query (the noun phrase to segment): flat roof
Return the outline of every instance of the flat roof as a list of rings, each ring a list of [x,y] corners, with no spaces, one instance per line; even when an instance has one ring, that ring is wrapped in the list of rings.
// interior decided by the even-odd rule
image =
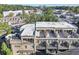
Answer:
[[[48,29],[53,28],[62,28],[62,29],[66,28],[69,29],[67,28],[71,29],[74,28],[72,29],[77,29],[77,27],[73,25],[66,22],[36,22],[36,28],[40,28],[38,29],[45,28],[43,29],[50,28]],[[35,24],[25,24],[27,25],[23,25],[20,29],[21,33],[21,36],[34,36],[35,26]],[[38,34],[39,36],[39,33]]]
[[[45,28],[75,28],[76,30],[77,27],[73,25],[66,22],[36,22],[36,27],[42,28],[40,27]]]

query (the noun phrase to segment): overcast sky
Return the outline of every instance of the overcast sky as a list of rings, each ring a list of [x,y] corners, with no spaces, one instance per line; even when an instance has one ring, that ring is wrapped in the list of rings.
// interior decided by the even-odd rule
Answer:
[[[79,0],[0,0],[0,4],[79,4]]]

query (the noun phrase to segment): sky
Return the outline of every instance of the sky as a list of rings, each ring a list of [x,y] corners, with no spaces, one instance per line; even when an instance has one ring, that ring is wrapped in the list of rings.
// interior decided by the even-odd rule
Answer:
[[[43,4],[48,5],[61,5],[59,6],[64,5],[71,5],[69,4],[74,5],[79,5],[79,0],[0,0],[0,4],[15,4],[28,5],[45,5]]]

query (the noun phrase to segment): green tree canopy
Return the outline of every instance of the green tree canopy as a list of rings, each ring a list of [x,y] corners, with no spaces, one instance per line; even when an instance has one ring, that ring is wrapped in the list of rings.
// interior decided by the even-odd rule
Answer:
[[[43,20],[46,21],[57,21],[57,17],[53,14],[53,10],[50,8],[48,8],[44,10],[43,13]]]
[[[7,16],[8,17],[13,17],[14,13],[10,12]]]
[[[0,18],[3,18],[3,16],[0,12]]]
[[[3,54],[8,55],[12,55],[12,52],[10,48],[9,49],[4,41],[1,46],[1,52],[2,50]]]
[[[34,14],[36,13],[27,14],[23,13],[25,14],[21,15],[22,16],[25,18],[25,22],[28,23],[33,23],[37,21],[50,21],[54,22],[58,20],[58,18],[53,14],[53,10],[51,9],[45,9],[42,14]]]
[[[3,42],[1,48],[2,51],[5,51],[7,48],[7,46],[5,42]]]
[[[7,48],[6,51],[6,55],[12,55],[12,52],[10,48]]]
[[[9,23],[0,23],[0,35],[1,35],[3,30],[4,30],[8,33],[6,34],[10,34],[12,31],[11,27],[7,24]]]

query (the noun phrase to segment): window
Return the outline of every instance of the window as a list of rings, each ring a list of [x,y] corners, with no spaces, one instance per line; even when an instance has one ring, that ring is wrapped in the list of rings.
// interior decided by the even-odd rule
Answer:
[[[24,47],[27,48],[27,46]]]
[[[35,39],[28,39],[29,42],[33,43],[33,40]]]
[[[26,40],[28,39],[24,39],[22,40]]]
[[[33,40],[35,39],[24,39],[22,40],[27,41],[33,43]]]
[[[61,46],[68,47],[69,47],[69,43],[66,41],[64,41],[66,42],[62,41]]]
[[[17,45],[16,45],[15,47],[21,47]]]
[[[77,47],[79,47],[79,42],[77,40],[76,42],[72,42],[72,44],[70,45]]]
[[[39,45],[45,47],[46,45],[46,41],[42,40],[41,40]]]

